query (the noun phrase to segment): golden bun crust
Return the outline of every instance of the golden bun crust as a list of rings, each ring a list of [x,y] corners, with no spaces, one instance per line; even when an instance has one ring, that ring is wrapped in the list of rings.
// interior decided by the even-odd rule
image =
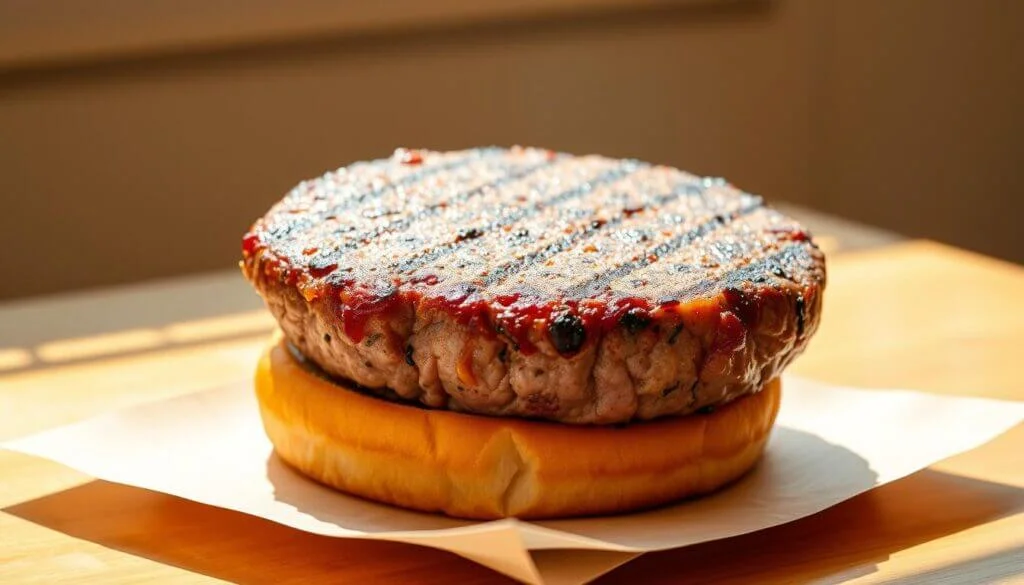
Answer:
[[[734,401],[710,414],[663,419],[620,427],[587,427],[518,419],[496,418],[408,406],[371,397],[323,379],[297,362],[276,337],[259,361],[255,385],[264,427],[279,456],[305,475],[353,495],[408,508],[466,518],[549,518],[626,512],[712,491],[742,476],[760,458],[778,410],[781,392],[779,379],[771,380],[762,391]]]

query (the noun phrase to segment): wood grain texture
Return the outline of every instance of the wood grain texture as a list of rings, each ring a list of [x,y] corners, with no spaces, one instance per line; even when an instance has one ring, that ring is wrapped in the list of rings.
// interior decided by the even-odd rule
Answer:
[[[251,583],[422,582],[502,582],[496,574],[449,554],[407,545],[333,539],[299,532],[264,521],[142,490],[94,480],[46,461],[0,450],[0,583],[246,582]],[[988,582],[1024,577],[1024,427],[1018,427],[992,443],[803,520],[750,535],[642,557],[602,578],[607,583],[658,582],[767,582],[847,581],[870,583],[896,579],[935,583]],[[831,263],[823,326],[811,349],[792,368],[793,373],[834,382],[879,387],[904,386],[940,393],[1024,399],[1016,367],[1024,341],[1024,269],[931,243],[913,242],[838,256]],[[116,407],[173,396],[249,376],[264,339],[258,335],[0,375],[0,436],[10,437],[83,419]]]

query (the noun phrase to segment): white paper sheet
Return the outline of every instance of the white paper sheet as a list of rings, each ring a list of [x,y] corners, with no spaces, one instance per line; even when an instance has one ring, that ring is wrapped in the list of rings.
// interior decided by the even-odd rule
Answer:
[[[297,529],[331,536],[401,541],[447,550],[528,583],[573,583],[592,579],[643,552],[680,547],[755,531],[802,518],[989,441],[1024,420],[1024,403],[938,396],[905,391],[857,390],[790,378],[784,382],[783,406],[764,459],[753,472],[720,494],[648,512],[614,517],[538,522],[517,521],[471,522],[406,511],[349,497],[303,478],[276,458],[262,430],[250,384],[245,383],[142,406],[10,442],[4,447],[53,460],[98,478],[157,491],[271,520]]]

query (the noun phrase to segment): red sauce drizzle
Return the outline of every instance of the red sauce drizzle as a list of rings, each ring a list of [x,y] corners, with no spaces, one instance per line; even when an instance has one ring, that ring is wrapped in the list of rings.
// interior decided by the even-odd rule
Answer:
[[[518,350],[527,356],[534,353],[538,350],[530,340],[530,335],[540,323],[542,328],[550,325],[553,314],[567,309],[580,318],[588,341],[598,339],[600,334],[606,333],[618,327],[623,316],[632,311],[639,315],[648,316],[651,308],[650,303],[645,299],[632,297],[616,300],[610,306],[603,301],[585,300],[568,300],[560,302],[538,303],[518,295],[508,295],[494,299],[505,308],[499,311],[495,317],[496,324],[506,336],[514,342]],[[546,329],[538,334],[547,335]]]
[[[337,264],[335,263],[324,265],[310,265],[309,270],[310,277],[319,278],[329,275],[337,269]]]
[[[403,150],[399,152],[400,158],[400,163],[408,165],[417,165],[423,163],[423,159],[421,153],[415,150]]]
[[[415,279],[410,280],[410,284],[424,284],[432,286],[438,284],[438,277],[435,275],[428,275],[428,276],[413,278]]]
[[[751,327],[755,327],[760,317],[760,309],[761,305],[753,295],[744,291],[734,288],[725,288],[722,293],[727,309],[738,318],[744,324]]]
[[[457,323],[483,333],[502,337],[512,342],[514,349],[526,355],[536,354],[537,348],[530,337],[549,335],[548,328],[555,313],[562,314],[567,311],[579,317],[586,334],[585,345],[622,325],[622,318],[629,313],[633,317],[647,318],[658,307],[671,308],[680,303],[674,300],[654,305],[646,298],[628,297],[612,301],[587,299],[544,302],[516,293],[497,296],[491,301],[486,300],[472,290],[455,290],[445,294],[423,298],[421,291],[404,289],[383,296],[378,292],[353,287],[352,280],[330,286],[328,297],[335,299],[335,309],[345,334],[356,344],[366,337],[369,322],[374,318],[385,317],[417,302],[421,309],[438,309],[452,316]],[[723,313],[715,346],[727,347],[741,341],[745,327],[736,315],[728,311]],[[437,279],[427,277],[418,281],[436,285]]]
[[[787,240],[799,242],[810,241],[811,237],[807,231],[801,228],[790,228],[773,228],[769,229],[770,232],[782,235]]]
[[[517,295],[515,299],[508,298],[504,300],[510,301],[506,308],[500,311],[495,318],[497,325],[506,336],[513,341],[516,349],[526,355],[530,355],[536,352],[537,348],[530,340],[530,334],[536,322],[541,321],[548,321],[554,308],[550,305],[538,304]]]
[[[474,292],[463,291],[451,291],[446,294],[430,298],[422,303],[424,307],[441,309],[448,314],[453,316],[456,322],[464,326],[477,327],[485,331],[493,331],[491,324],[489,305],[486,301]]]
[[[293,266],[287,266],[284,270],[284,283],[290,286],[295,286],[299,281],[304,272],[303,269]]]
[[[730,311],[726,311],[721,314],[715,338],[710,348],[709,354],[713,355],[721,353],[730,353],[742,347],[745,341],[746,329],[740,318]]]
[[[372,318],[397,311],[402,306],[401,297],[398,293],[383,296],[370,292],[355,290],[346,290],[342,287],[336,286],[333,291],[333,298],[338,299],[336,310],[341,322],[343,331],[354,343],[359,343],[365,338],[368,323]]]
[[[509,294],[499,295],[494,298],[501,305],[507,307],[518,301],[521,295],[518,293],[513,293]]]
[[[603,302],[592,302],[572,303],[583,306],[578,311],[589,337],[594,337],[589,334],[599,332],[603,334],[615,329],[626,314],[634,311],[636,316],[648,316],[651,308],[649,301],[643,298],[631,297],[626,297],[607,304]]]
[[[242,242],[242,252],[247,258],[253,254],[260,243],[260,237],[255,233],[250,232],[243,237]]]

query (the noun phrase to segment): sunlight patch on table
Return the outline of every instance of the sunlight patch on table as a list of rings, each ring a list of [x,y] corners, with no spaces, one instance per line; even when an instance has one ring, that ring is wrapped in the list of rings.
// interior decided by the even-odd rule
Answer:
[[[255,311],[172,324],[163,329],[169,341],[175,343],[188,343],[221,338],[231,336],[271,331],[275,325],[275,321],[268,311],[260,309]]]
[[[44,344],[36,348],[36,353],[40,360],[49,363],[55,363],[115,354],[133,352],[156,348],[164,344],[163,336],[160,331],[153,329],[133,329],[108,334],[57,341]]]
[[[30,351],[20,348],[0,348],[0,372],[10,370],[26,367],[33,362],[33,357]]]

